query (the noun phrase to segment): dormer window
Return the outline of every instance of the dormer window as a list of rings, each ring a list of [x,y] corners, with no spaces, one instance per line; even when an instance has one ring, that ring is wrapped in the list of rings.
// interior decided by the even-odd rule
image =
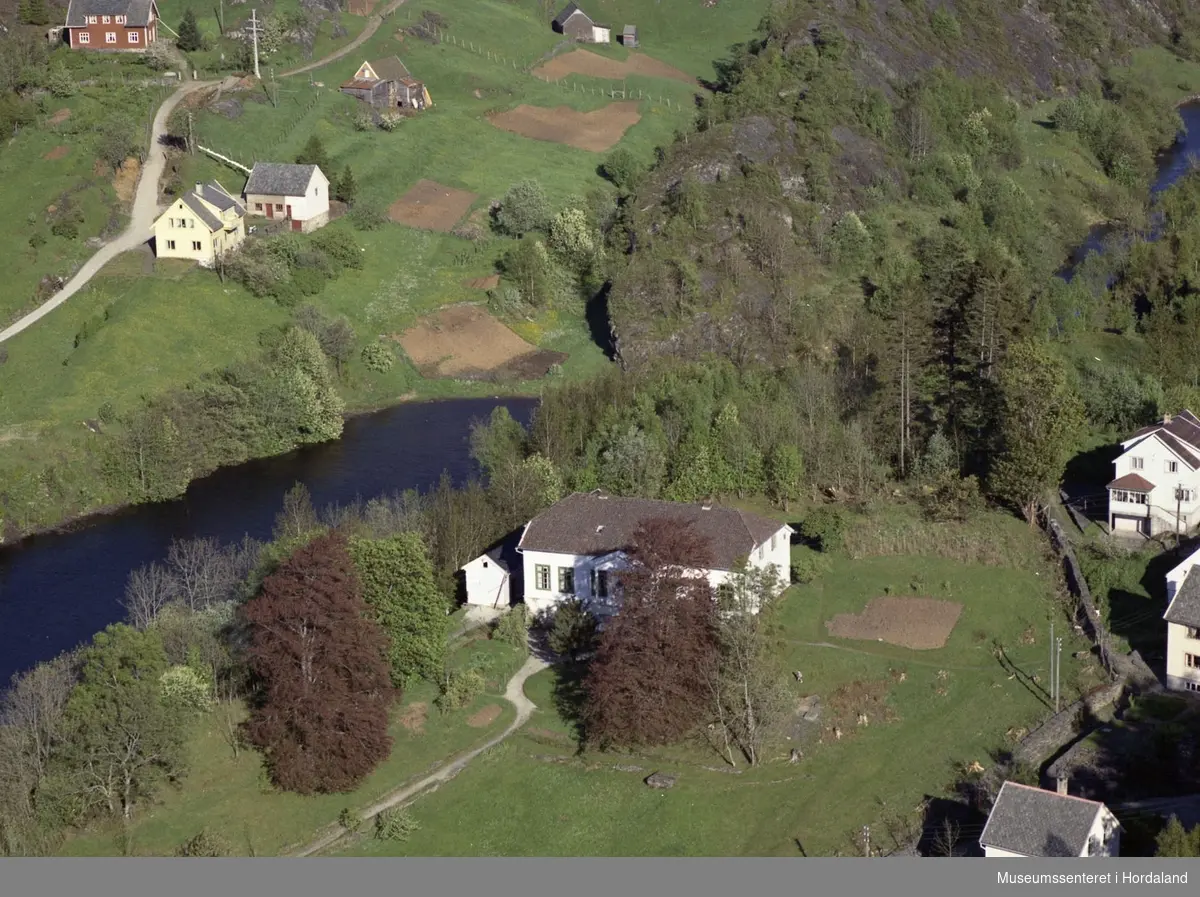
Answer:
[[[126,16],[120,15],[115,17],[115,24],[126,24],[127,21]]]

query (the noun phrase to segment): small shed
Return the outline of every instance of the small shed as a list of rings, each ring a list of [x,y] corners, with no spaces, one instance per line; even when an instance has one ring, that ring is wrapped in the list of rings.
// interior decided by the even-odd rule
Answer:
[[[380,60],[365,62],[360,66],[354,77],[340,86],[341,92],[350,95],[379,109],[424,109],[432,105],[428,91],[423,83],[413,78],[407,68],[398,57],[392,56]]]
[[[611,26],[598,24],[593,23],[592,32],[592,43],[611,43]]]
[[[552,21],[552,27],[554,31],[584,42],[594,42],[594,24],[592,19],[577,6],[574,2],[570,2]]]
[[[628,48],[634,48],[638,47],[637,30],[635,25],[625,25],[623,31],[621,41],[622,45]]]
[[[485,552],[462,567],[466,601],[468,605],[505,609],[522,598],[522,561],[516,550],[522,530],[518,529],[492,545]]]

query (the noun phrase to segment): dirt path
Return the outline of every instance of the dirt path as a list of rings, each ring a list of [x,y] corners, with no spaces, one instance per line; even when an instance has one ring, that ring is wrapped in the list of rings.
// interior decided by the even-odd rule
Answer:
[[[471,750],[448,763],[433,773],[388,795],[362,812],[360,818],[365,822],[369,822],[381,812],[404,803],[421,793],[452,779],[479,755],[503,741],[526,723],[536,707],[524,694],[523,687],[528,678],[547,667],[548,663],[536,654],[531,654],[525,663],[507,684],[504,698],[517,709],[516,718],[504,731],[481,746]],[[313,856],[338,842],[347,832],[340,824],[290,856]]]
[[[371,15],[367,24],[359,36],[344,47],[316,61],[282,73],[278,77],[286,77],[305,73],[320,68],[349,54],[369,40],[382,24],[384,17],[402,5],[407,0],[393,0],[381,10]]]
[[[20,333],[63,304],[84,286],[110,261],[121,253],[138,247],[149,240],[151,228],[160,211],[158,201],[158,188],[166,163],[166,150],[161,144],[171,112],[186,95],[195,91],[220,85],[229,88],[234,87],[240,79],[234,75],[220,81],[193,82],[183,85],[160,106],[153,120],[147,156],[142,168],[131,210],[129,225],[121,235],[103,246],[87,260],[61,290],[39,307],[0,332],[0,344]],[[361,34],[346,46],[308,65],[285,72],[281,76],[300,74],[321,67],[339,59],[356,49],[371,37],[383,22],[383,16],[402,5],[407,0],[392,0],[380,13],[373,15]]]

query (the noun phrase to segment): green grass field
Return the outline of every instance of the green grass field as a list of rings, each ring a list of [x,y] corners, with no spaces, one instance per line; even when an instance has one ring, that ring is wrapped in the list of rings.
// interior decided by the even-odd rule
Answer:
[[[486,691],[465,709],[442,715],[432,703],[437,691],[425,682],[411,688],[394,714],[390,732],[395,741],[391,756],[352,793],[306,797],[277,791],[269,783],[259,753],[245,749],[235,758],[223,732],[221,708],[202,719],[192,740],[189,771],[178,789],[166,791],[153,807],[144,807],[126,833],[110,827],[79,834],[69,839],[59,855],[91,856],[132,855],[169,856],[179,845],[203,829],[223,837],[238,855],[263,856],[283,854],[310,841],[320,830],[335,823],[343,809],[360,810],[458,754],[480,744],[504,729],[513,720],[514,708],[499,697],[506,681],[525,658],[513,649],[496,642],[468,639],[458,646],[454,660],[459,663],[476,654],[486,654],[493,662]],[[501,712],[487,725],[470,725],[473,714],[495,705]]]
[[[1022,570],[967,564],[941,558],[900,556],[837,560],[825,576],[788,592],[782,610],[786,668],[804,671],[804,685],[791,684],[797,695],[819,693],[823,702],[821,729],[859,706],[871,706],[875,717],[866,729],[846,725],[843,740],[804,743],[805,759],[797,767],[786,762],[788,749],[798,742],[777,741],[765,765],[731,775],[714,749],[701,744],[643,754],[576,754],[571,719],[556,711],[554,670],[536,675],[525,690],[540,709],[523,730],[480,758],[452,782],[411,805],[421,829],[404,845],[365,838],[344,848],[348,855],[798,855],[825,855],[852,850],[849,832],[912,811],[926,795],[940,795],[971,760],[990,767],[989,751],[1011,746],[1008,730],[1030,725],[1047,712],[1045,698],[1019,680],[1047,673],[1047,637],[1053,597],[1049,568]],[[824,624],[836,613],[858,613],[870,599],[888,594],[939,598],[963,603],[962,613],[945,647],[921,652],[887,644],[831,638]],[[1064,695],[1094,684],[1092,673],[1071,660],[1064,661]],[[657,769],[678,775],[678,784],[667,793],[648,789],[641,780]],[[1021,676],[1013,678],[992,655],[993,640],[999,641]],[[1038,557],[1034,534],[1028,534],[1031,557]]]

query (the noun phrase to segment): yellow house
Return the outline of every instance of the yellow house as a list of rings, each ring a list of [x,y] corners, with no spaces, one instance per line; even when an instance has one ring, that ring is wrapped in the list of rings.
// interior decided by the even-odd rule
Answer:
[[[245,208],[215,180],[207,184],[195,184],[194,189],[176,200],[153,224],[156,256],[160,258],[178,258],[192,260],[206,267],[212,267],[219,256],[237,249],[245,239]]]

